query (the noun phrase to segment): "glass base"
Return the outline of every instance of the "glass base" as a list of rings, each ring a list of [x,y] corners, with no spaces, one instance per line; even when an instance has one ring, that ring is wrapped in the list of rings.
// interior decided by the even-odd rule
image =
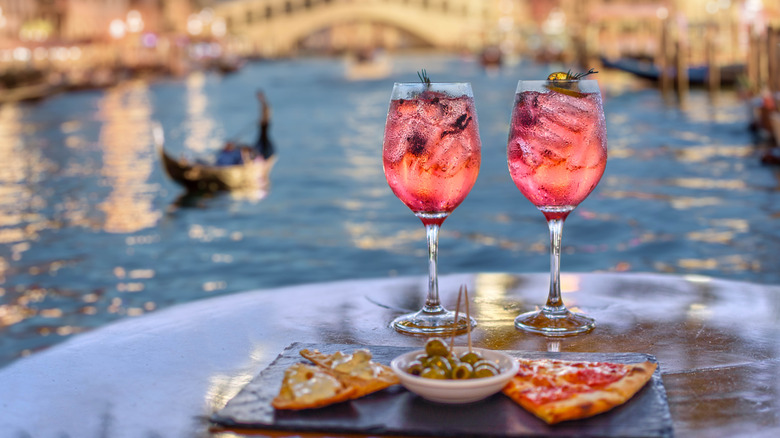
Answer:
[[[569,336],[589,332],[595,327],[595,320],[582,314],[574,313],[564,308],[563,311],[555,312],[551,312],[543,310],[529,312],[519,315],[515,320],[515,327],[522,330],[547,336]]]
[[[422,311],[404,315],[398,317],[392,321],[391,326],[397,331],[405,334],[416,335],[453,335],[466,333],[470,323],[472,329],[478,324],[474,318],[467,319],[464,313],[460,312],[457,321],[455,321],[455,311],[445,311],[438,313],[430,313]]]

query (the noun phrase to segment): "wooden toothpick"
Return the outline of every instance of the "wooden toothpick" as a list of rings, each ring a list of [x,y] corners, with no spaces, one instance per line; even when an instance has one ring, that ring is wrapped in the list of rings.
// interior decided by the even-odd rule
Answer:
[[[461,300],[461,296],[463,292],[463,284],[459,289],[459,291],[456,305],[454,321],[457,328],[457,324],[459,313],[460,304]],[[457,330],[454,330],[453,333],[451,340],[450,347],[450,354],[452,354],[454,346],[454,342],[456,334],[457,334]]]
[[[466,285],[464,288],[464,293],[466,310],[467,320],[467,328],[468,350],[470,354],[472,351],[471,324],[470,325],[471,320],[469,306],[468,290]]]

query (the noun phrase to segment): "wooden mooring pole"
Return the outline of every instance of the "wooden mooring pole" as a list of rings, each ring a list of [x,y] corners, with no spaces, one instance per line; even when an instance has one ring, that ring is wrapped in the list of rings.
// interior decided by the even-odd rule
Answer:
[[[688,69],[689,65],[688,58],[688,46],[683,38],[679,38],[675,46],[676,85],[677,98],[682,105],[687,99],[689,91],[689,78]]]
[[[776,27],[770,27],[767,30],[767,64],[768,74],[767,83],[768,87],[776,101],[776,105],[780,105],[780,98],[777,93],[780,93],[780,26]]]
[[[673,85],[672,82],[672,71],[673,67],[672,58],[674,43],[670,30],[669,20],[664,18],[661,28],[660,45],[659,43],[660,51],[657,61],[660,72],[659,82],[662,94],[666,97],[671,90]]]
[[[714,93],[720,89],[721,83],[721,74],[717,51],[718,43],[717,39],[718,35],[718,25],[715,23],[708,23],[705,36],[705,61],[708,68],[707,72],[707,82],[708,88],[711,93]]]

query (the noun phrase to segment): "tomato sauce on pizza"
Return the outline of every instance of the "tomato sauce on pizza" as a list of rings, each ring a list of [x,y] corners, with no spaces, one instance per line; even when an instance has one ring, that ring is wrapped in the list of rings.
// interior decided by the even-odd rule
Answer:
[[[564,421],[589,417],[611,409],[626,402],[648,382],[658,365],[649,361],[636,364],[627,364],[603,362],[570,361],[550,359],[519,359],[520,367],[518,372],[502,391],[508,396],[533,414],[550,424]]]

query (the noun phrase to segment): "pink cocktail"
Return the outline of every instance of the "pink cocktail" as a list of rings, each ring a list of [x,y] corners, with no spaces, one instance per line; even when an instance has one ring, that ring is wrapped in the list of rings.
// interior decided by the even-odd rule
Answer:
[[[425,306],[418,312],[398,317],[392,324],[400,332],[416,334],[437,334],[459,332],[474,324],[463,315],[456,321],[454,313],[443,308],[438,298],[437,263],[438,231],[444,220],[466,198],[478,176],[481,158],[481,144],[471,88],[469,83],[395,83],[393,90],[385,128],[383,148],[383,165],[386,178],[393,192],[425,224],[429,253],[429,286]]]
[[[512,114],[507,153],[510,174],[517,187],[544,215],[548,222],[551,238],[551,281],[547,304],[541,310],[521,315],[514,322],[518,328],[547,335],[560,336],[586,332],[596,326],[592,318],[571,312],[564,306],[560,293],[560,250],[563,221],[594,189],[603,175],[607,159],[606,126],[598,83],[592,80],[558,80],[554,81],[519,81]]]

